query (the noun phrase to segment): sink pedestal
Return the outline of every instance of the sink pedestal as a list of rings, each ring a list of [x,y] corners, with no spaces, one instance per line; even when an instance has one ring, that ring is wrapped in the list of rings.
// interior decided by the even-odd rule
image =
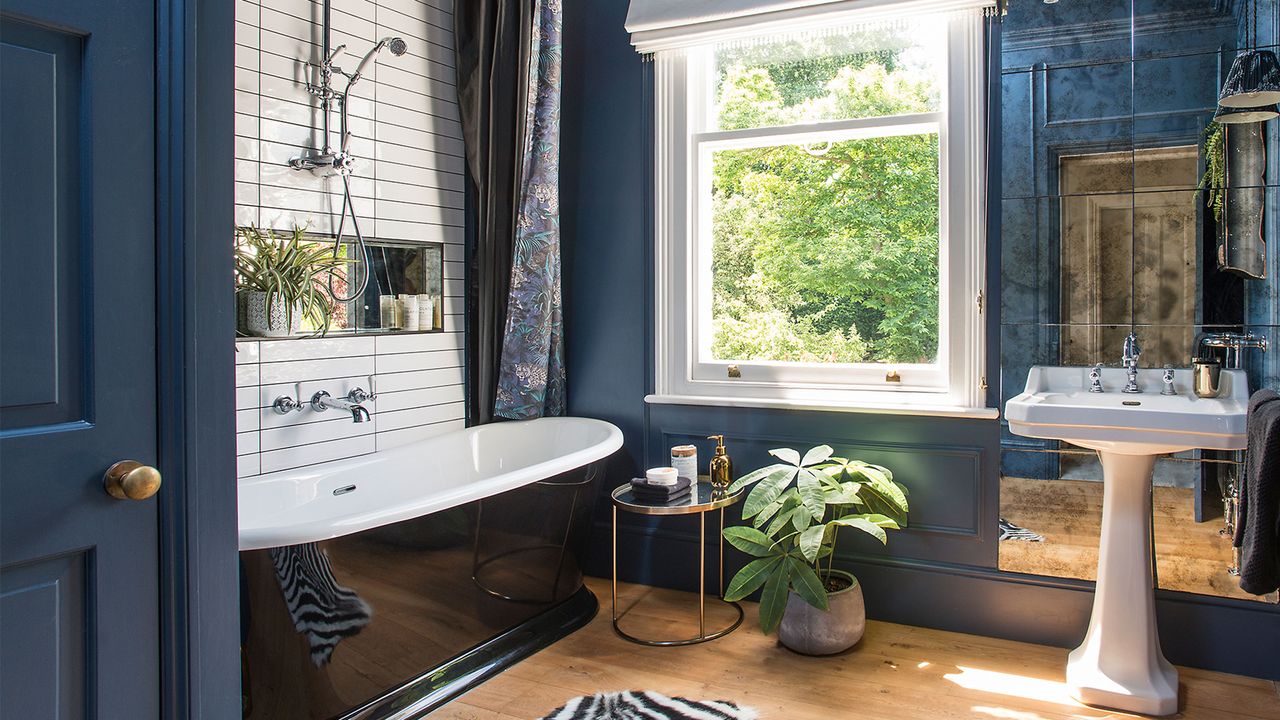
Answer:
[[[1152,477],[1156,456],[1099,451],[1104,473],[1104,494],[1096,589],[1089,627],[1083,643],[1070,654],[1066,677],[1071,694],[1081,702],[1150,715],[1169,715],[1177,712],[1178,681],[1176,669],[1162,656],[1155,619],[1151,541]]]

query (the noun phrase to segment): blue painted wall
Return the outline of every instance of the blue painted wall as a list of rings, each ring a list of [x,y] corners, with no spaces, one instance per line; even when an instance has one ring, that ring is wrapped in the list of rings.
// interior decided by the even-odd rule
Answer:
[[[704,435],[723,432],[739,469],[762,465],[768,447],[830,443],[841,452],[891,466],[912,490],[912,528],[893,536],[886,550],[852,537],[839,549],[839,561],[862,578],[871,617],[1063,646],[1078,644],[1086,627],[1091,598],[1090,583],[1002,573],[996,570],[996,531],[1000,454],[1000,422],[844,413],[647,405],[642,400],[652,383],[652,235],[649,229],[651,147],[650,70],[633,51],[623,27],[627,0],[594,0],[565,6],[562,196],[569,412],[611,420],[623,430],[627,444],[613,460],[597,504],[592,573],[608,576],[609,518],[607,491],[648,465],[664,463],[669,445],[693,439],[705,455],[711,446]],[[1268,659],[1280,642],[1280,616],[1256,604],[1160,591],[1158,605],[1166,653],[1176,663],[1280,678],[1280,668]],[[669,587],[696,588],[698,526],[693,519],[647,520],[623,515],[618,540],[623,579]],[[1000,290],[1000,238],[992,238],[989,274],[994,291]],[[989,354],[998,363],[999,332],[991,332]]]

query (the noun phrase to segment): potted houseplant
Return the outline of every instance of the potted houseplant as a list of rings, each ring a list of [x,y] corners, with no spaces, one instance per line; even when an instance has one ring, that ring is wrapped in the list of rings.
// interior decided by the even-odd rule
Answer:
[[[275,231],[250,226],[237,228],[235,266],[239,323],[244,334],[262,337],[285,337],[297,334],[304,318],[322,334],[327,331],[335,301],[322,278],[354,260],[336,256],[326,244],[308,241],[304,227],[296,226],[287,237],[276,236]]]
[[[754,557],[731,581],[724,599],[739,600],[762,588],[759,625],[767,634],[778,628],[780,643],[794,651],[814,656],[838,653],[856,644],[865,629],[865,608],[859,583],[850,573],[833,568],[835,542],[842,527],[867,533],[885,544],[888,530],[905,526],[908,507],[905,487],[893,480],[891,471],[884,467],[833,456],[832,447],[822,444],[801,456],[796,450],[784,448],[769,451],[781,462],[751,472],[730,485],[731,492],[754,484],[743,505],[743,518],[751,520],[751,525],[725,528],[723,535],[732,545]]]

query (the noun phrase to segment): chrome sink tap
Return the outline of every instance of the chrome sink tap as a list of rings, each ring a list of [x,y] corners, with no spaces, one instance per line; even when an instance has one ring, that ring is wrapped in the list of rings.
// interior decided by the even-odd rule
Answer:
[[[1122,357],[1122,365],[1127,371],[1128,380],[1121,392],[1133,394],[1142,392],[1137,382],[1138,368],[1138,360],[1141,354],[1141,350],[1136,334],[1131,332],[1126,338],[1124,342]]]
[[[313,410],[317,412],[322,412],[332,408],[343,410],[351,413],[353,422],[358,423],[365,422],[371,418],[369,411],[358,402],[349,398],[334,398],[326,391],[319,391],[313,395],[310,403]]]
[[[1103,367],[1103,363],[1097,363],[1089,372],[1090,385],[1089,392],[1094,393],[1103,393],[1104,389],[1101,382],[1101,378]]]

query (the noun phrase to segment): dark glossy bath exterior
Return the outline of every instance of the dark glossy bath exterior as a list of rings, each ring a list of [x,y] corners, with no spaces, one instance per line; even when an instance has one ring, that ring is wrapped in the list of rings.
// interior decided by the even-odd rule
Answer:
[[[583,587],[581,567],[595,491],[598,462],[518,489],[437,513],[317,543],[241,552],[244,717],[257,720],[416,717],[588,622],[598,608],[594,597]]]

